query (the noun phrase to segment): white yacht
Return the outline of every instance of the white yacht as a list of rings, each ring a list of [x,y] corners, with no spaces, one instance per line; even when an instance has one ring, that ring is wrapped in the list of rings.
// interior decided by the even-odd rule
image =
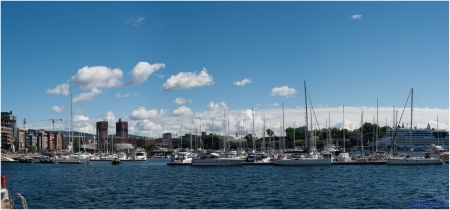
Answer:
[[[259,162],[266,163],[272,162],[272,158],[266,153],[262,152],[261,153],[257,153],[256,155],[256,159],[255,162]]]
[[[302,166],[323,165],[331,165],[332,160],[331,156],[323,157],[315,150],[312,151],[314,152],[308,153],[310,154],[306,156],[302,155],[299,157],[292,156],[291,158],[278,160],[274,162],[274,165],[283,166]]]
[[[146,152],[144,148],[137,148],[135,151],[134,156],[134,160],[141,161],[146,161],[147,159],[147,157]]]
[[[349,154],[350,153],[345,152],[341,152],[340,154],[339,152],[338,158],[338,162],[352,162],[351,158]]]
[[[184,151],[180,151],[176,153],[171,155],[171,159],[170,163],[178,163],[187,164],[191,164],[193,158],[193,154],[190,152]]]
[[[194,159],[192,159],[191,165],[194,166],[231,166],[240,165],[245,161],[244,159],[230,158],[225,158],[216,153],[202,153],[204,154],[200,154],[198,158]]]
[[[434,144],[433,143],[425,153],[425,156],[429,155],[427,156],[434,158],[440,158],[443,162],[448,163],[449,161],[449,154],[446,150],[441,147],[443,146],[438,146]]]

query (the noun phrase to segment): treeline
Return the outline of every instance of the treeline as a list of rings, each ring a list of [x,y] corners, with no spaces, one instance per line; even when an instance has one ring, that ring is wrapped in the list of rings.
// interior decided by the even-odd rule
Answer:
[[[329,128],[316,129],[312,131],[307,131],[307,136],[317,136],[318,138],[316,142],[317,148],[320,149],[327,141],[327,137],[329,134],[334,144],[343,145],[342,138],[344,133],[346,141],[346,149],[355,146],[360,145],[360,138],[359,136],[355,139],[350,140],[349,134],[353,132],[361,132],[361,128],[352,130],[336,128]],[[285,143],[286,149],[291,149],[298,146],[305,146],[305,132],[303,127],[295,128],[289,127],[285,129],[286,135],[284,139]],[[209,136],[197,137],[197,139],[192,139],[192,147],[215,150],[223,149],[223,140],[221,136],[215,135],[207,135]],[[363,126],[363,135],[364,145],[367,146],[367,142],[374,142],[376,138],[376,130],[378,126],[378,139],[380,139],[386,135],[386,129],[392,129],[388,126],[380,127],[376,124],[369,123],[365,122]],[[232,141],[227,142],[227,148],[236,149],[243,147],[244,148],[253,148],[253,141],[252,134],[248,134],[243,138],[246,140],[241,143]],[[272,142],[271,146],[275,145],[275,149],[279,149],[282,144],[283,138],[276,135],[274,131],[270,129],[266,129],[266,148],[268,145],[269,137]],[[184,148],[191,148],[191,139],[183,139],[182,146]],[[255,141],[257,150],[261,150],[262,144],[262,137],[258,136],[259,139]],[[151,150],[155,149],[155,145],[145,145],[146,150]],[[295,142],[294,139],[294,132],[295,134]]]

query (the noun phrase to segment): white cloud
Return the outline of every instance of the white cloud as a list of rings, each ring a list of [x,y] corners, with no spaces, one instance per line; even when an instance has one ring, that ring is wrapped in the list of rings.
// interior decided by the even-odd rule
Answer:
[[[161,124],[157,123],[147,120],[143,120],[138,122],[137,122],[135,126],[135,130],[147,132],[145,131],[148,131],[162,130]]]
[[[149,75],[158,70],[165,67],[165,64],[161,63],[150,64],[147,62],[139,62],[133,69],[131,73],[132,73],[132,79],[128,81],[123,83],[122,86],[123,87],[139,84],[147,80]]]
[[[226,104],[222,101],[222,102],[217,103],[219,104],[211,102],[208,104],[208,108],[211,110],[225,110],[223,109],[227,110],[228,108]]]
[[[186,99],[178,97],[174,100],[174,103],[179,104],[185,104],[186,103]]]
[[[159,111],[157,117],[150,119],[133,119],[131,116],[128,120],[129,124],[129,130],[130,134],[143,135],[160,138],[162,134],[167,132],[180,134],[180,119],[171,112]],[[182,133],[206,131],[208,133],[212,132],[224,134],[224,111],[220,110],[209,110],[198,112],[183,116]],[[261,138],[263,127],[273,129],[278,137],[281,132],[281,126],[283,122],[283,110],[279,107],[255,108],[254,120],[255,132]],[[436,116],[439,116],[439,129],[444,129],[448,130],[449,114],[449,109],[427,108],[414,108],[414,114],[413,125],[424,129],[429,121],[431,128],[436,128]],[[242,129],[244,134],[253,130],[253,121],[251,113],[251,109],[239,109],[237,110],[226,110],[226,116],[229,121],[230,130],[229,134],[234,136]],[[364,111],[364,122],[372,123],[374,115],[376,121],[377,107],[350,107],[345,106],[345,129],[353,130],[359,128],[361,123],[361,112]],[[331,127],[342,128],[343,111],[342,107],[318,107],[314,106],[315,115],[313,119],[317,119],[321,129],[326,127],[326,122],[330,122]],[[86,121],[81,121],[79,126],[77,122],[73,125],[75,130],[82,130],[86,129],[88,133],[95,133],[95,122],[104,120],[108,121],[110,134],[115,134],[115,124],[120,117],[116,118],[113,112],[109,111],[96,119],[90,118]],[[296,127],[300,127],[305,125],[305,108],[300,106],[295,108],[285,108],[284,121],[285,128],[293,127],[295,122]],[[392,128],[393,111],[392,107],[379,107],[379,125],[383,128],[386,124]],[[52,129],[51,121],[44,123],[40,121],[34,124],[30,119],[26,127],[41,129]],[[406,113],[410,110],[406,110],[402,120],[405,124],[410,122],[410,115]],[[63,121],[65,129],[70,128],[70,119],[68,123]],[[83,120],[87,119],[82,117],[76,119]],[[214,102],[212,107],[217,107]],[[307,114],[311,118],[311,112]],[[126,116],[121,119],[127,118]]]
[[[51,108],[52,113],[53,112],[57,112],[58,113],[64,111],[64,106],[58,107],[60,106],[55,106]]]
[[[152,110],[147,110],[143,107],[140,107],[136,110],[132,111],[131,115],[130,113],[130,118],[134,120],[138,120],[149,119],[158,117],[162,114],[164,114],[164,110],[161,109],[160,111],[154,109]]]
[[[204,86],[207,85],[212,85],[214,84],[213,77],[209,75],[206,69],[207,68],[203,68],[201,72],[197,75],[196,72],[180,72],[179,74],[175,76],[173,75],[162,85],[161,90],[166,91],[171,91],[179,89],[186,89]]]
[[[145,20],[145,18],[141,17],[137,17],[135,18],[131,18],[125,21],[126,23],[131,24],[134,26],[139,26],[143,24],[143,20]]]
[[[281,86],[283,87],[276,87],[272,89],[271,97],[272,96],[278,95],[281,96],[289,97],[297,92],[294,88],[290,88],[286,86]]]
[[[114,95],[116,96],[114,97],[119,98],[125,98],[130,96],[130,94],[129,93],[124,95],[121,95],[121,93],[118,93]]]
[[[164,78],[164,75],[160,74],[155,74],[153,75],[159,78]]]
[[[46,92],[48,94],[57,94],[68,95],[69,93],[69,84],[61,84],[57,86],[53,89],[47,89]]]
[[[107,121],[111,122],[115,122],[116,120],[114,113],[110,111],[108,111],[106,115],[104,120]]]
[[[239,86],[245,86],[247,83],[250,84],[253,82],[249,79],[245,78],[244,80],[235,82],[232,84]]]
[[[109,88],[120,85],[120,80],[123,74],[122,70],[118,69],[111,69],[107,67],[103,66],[98,66],[88,67],[86,66],[80,69],[79,69],[76,75],[71,77],[70,82],[76,85],[81,87],[82,89],[101,88]]]
[[[95,95],[102,93],[102,90],[100,90],[96,88],[92,88],[91,91],[91,92],[86,93],[82,93],[79,95],[74,97],[73,99],[73,103],[76,103],[82,101],[93,101]]]
[[[279,104],[277,103],[273,103],[275,104],[270,104],[267,106],[279,106]]]
[[[192,115],[193,113],[191,109],[187,107],[183,106],[180,107],[174,110],[173,111],[171,115],[174,116],[181,116]]]
[[[361,19],[362,17],[362,15],[360,14],[356,14],[350,17],[352,19]]]

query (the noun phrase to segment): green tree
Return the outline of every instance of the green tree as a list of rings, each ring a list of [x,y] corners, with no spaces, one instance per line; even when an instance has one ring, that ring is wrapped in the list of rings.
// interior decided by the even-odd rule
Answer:
[[[146,150],[147,151],[152,151],[156,149],[156,145],[154,144],[151,144],[143,146]]]
[[[284,131],[286,132],[287,140],[288,141],[294,141],[294,134],[295,130],[293,128],[289,127]]]
[[[32,152],[36,151],[37,147],[33,145],[28,145],[28,147],[27,147],[29,151],[33,151]]]
[[[80,142],[79,137],[73,137],[73,147],[75,148],[79,146]]]
[[[269,137],[272,137],[274,135],[274,131],[273,131],[270,129],[266,129],[266,131]]]

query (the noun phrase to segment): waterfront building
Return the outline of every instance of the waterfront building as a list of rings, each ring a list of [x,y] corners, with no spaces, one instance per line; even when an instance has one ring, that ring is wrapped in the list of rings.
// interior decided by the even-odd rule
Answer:
[[[12,114],[12,111],[8,112],[1,112],[1,149],[13,149],[14,139],[16,135],[16,123],[17,117]]]
[[[96,134],[97,138],[96,143],[99,145],[103,145],[106,141],[107,143],[108,133],[108,121],[99,121],[97,122],[96,123]]]
[[[20,152],[24,152],[27,148],[25,143],[26,139],[26,133],[25,129],[21,128],[17,128],[17,135],[15,137],[15,143],[14,143],[16,146],[16,151]]]
[[[116,122],[116,136],[120,136],[126,138],[128,137],[128,122],[126,121],[122,121],[120,118],[118,122]]]

